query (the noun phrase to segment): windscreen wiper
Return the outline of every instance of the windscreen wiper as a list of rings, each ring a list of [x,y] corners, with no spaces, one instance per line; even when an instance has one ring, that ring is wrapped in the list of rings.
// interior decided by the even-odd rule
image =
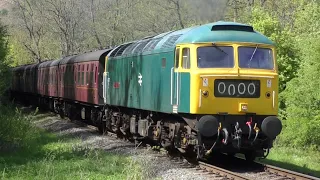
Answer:
[[[256,52],[258,45],[259,44],[257,44],[253,53],[248,63],[248,67],[250,68],[251,62]]]
[[[227,55],[229,54],[224,51],[214,43],[213,42],[213,47],[214,47],[222,52]]]

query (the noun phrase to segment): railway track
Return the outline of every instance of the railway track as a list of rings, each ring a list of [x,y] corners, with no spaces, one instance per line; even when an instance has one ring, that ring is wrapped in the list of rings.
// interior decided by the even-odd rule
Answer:
[[[233,170],[228,169],[228,167],[220,167],[213,164],[209,164],[205,162],[200,161],[195,164],[189,162],[185,159],[177,158],[173,157],[171,153],[171,158],[170,160],[174,163],[178,164],[182,167],[187,168],[194,170],[199,173],[206,175],[210,179],[220,179],[243,180],[259,179],[282,180],[320,180],[320,179],[315,177],[296,172],[273,166],[264,164],[255,161],[252,165],[256,168],[252,169],[244,170],[240,173]],[[76,120],[72,122],[81,126],[85,126],[91,129],[97,130],[97,128],[80,121]],[[236,164],[246,164],[244,159],[235,156],[236,161],[243,161],[241,162],[236,162]],[[117,138],[117,135],[113,133],[108,133],[108,136],[111,136]],[[138,146],[135,147],[138,148]],[[164,157],[166,156],[161,156]]]
[[[225,169],[212,165],[203,162],[199,162],[199,167],[196,168],[196,170],[201,171],[205,173],[209,173],[213,178],[218,179],[224,179],[241,180],[250,180],[246,177],[241,175]]]
[[[288,170],[273,166],[264,164],[265,168],[265,172],[270,174],[271,175],[280,176],[278,177],[283,177],[283,179],[287,179],[302,180],[320,180],[319,178],[314,177],[300,173],[299,173],[292,171]]]
[[[247,175],[243,175],[243,173],[236,173],[232,171],[222,168],[203,162],[199,162],[199,166],[196,169],[196,170],[211,174],[214,178],[218,178],[237,180],[247,180],[260,179],[281,180],[320,180],[319,178],[314,177],[307,175],[284,169],[277,167],[274,166],[257,163],[259,165],[264,166],[264,172],[258,173],[259,178],[255,177],[256,178],[251,178]]]

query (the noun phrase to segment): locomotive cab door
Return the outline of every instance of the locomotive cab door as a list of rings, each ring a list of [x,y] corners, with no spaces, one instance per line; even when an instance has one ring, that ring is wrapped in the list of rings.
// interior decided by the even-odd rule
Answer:
[[[108,56],[105,57],[104,66],[103,81],[103,95],[104,103],[107,103],[108,96],[109,92],[108,93],[109,89],[109,84],[110,80],[107,64],[108,66]]]
[[[178,70],[180,66],[181,53],[181,49],[178,45],[175,50],[175,58],[173,67],[171,69],[171,100],[172,112],[174,113],[178,113],[179,102],[180,98],[180,79],[179,75],[180,75]]]

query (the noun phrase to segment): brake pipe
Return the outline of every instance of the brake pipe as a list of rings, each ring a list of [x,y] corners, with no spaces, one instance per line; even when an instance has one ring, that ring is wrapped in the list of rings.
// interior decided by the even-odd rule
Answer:
[[[228,141],[228,136],[229,136],[228,132],[226,128],[223,128],[222,130],[224,134],[224,139],[222,141],[223,144],[226,145]]]
[[[248,139],[249,140],[251,136],[252,130],[251,123],[252,125],[252,117],[250,117],[250,121],[247,121],[246,124],[249,128],[249,132]]]
[[[252,146],[253,144],[256,140],[258,136],[260,130],[257,126],[257,123],[255,123],[254,129],[256,133],[255,137],[251,144]]]
[[[220,136],[220,132],[222,128],[222,126],[220,122],[219,124],[217,137],[215,142],[212,146],[206,153],[206,155],[207,155],[211,154],[213,149],[217,142]]]

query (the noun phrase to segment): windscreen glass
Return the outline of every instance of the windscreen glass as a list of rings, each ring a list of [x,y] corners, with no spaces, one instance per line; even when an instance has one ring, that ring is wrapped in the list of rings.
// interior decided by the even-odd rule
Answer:
[[[271,49],[264,48],[248,47],[239,47],[238,51],[239,57],[239,67],[242,68],[262,69],[273,69],[274,67],[273,54]]]
[[[229,46],[211,46],[207,47],[199,47],[197,50],[197,63],[199,68],[230,68],[234,67],[234,58],[233,47]]]

